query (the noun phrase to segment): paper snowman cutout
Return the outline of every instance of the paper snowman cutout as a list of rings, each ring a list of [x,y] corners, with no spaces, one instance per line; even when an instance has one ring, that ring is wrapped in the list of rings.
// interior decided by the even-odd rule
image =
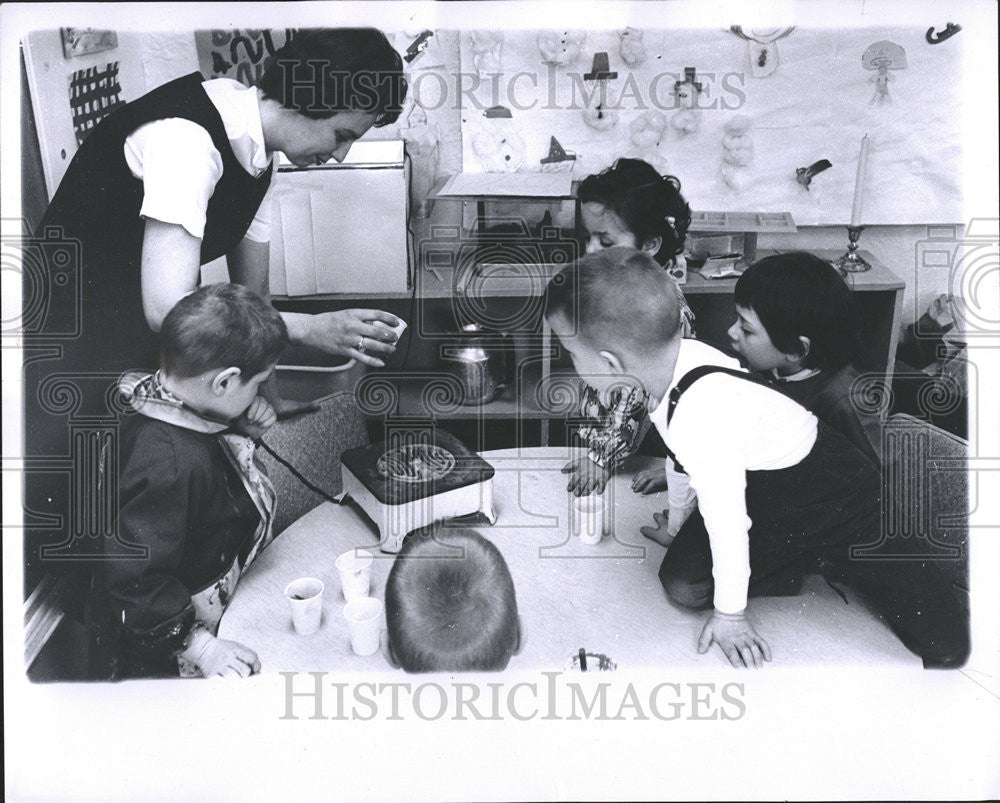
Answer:
[[[696,86],[693,82],[687,80],[675,82],[674,93],[679,110],[671,117],[670,125],[682,135],[695,134],[700,128],[701,123],[700,114],[696,107],[697,101],[697,96],[700,91],[700,86]]]
[[[648,56],[643,40],[643,32],[638,29],[629,27],[619,33],[620,42],[619,51],[620,56],[623,62],[631,67],[637,66],[643,63],[647,60]]]
[[[473,62],[479,75],[483,76],[502,73],[501,54],[503,43],[503,35],[494,31],[485,30],[471,31],[471,44],[473,55]]]
[[[484,120],[480,128],[472,137],[472,147],[474,155],[478,158],[484,171],[496,173],[515,172],[524,164],[525,159],[526,145],[524,136],[509,110],[502,106],[489,109],[484,113]]]
[[[661,173],[665,173],[667,169],[667,160],[660,150],[665,139],[668,122],[666,116],[658,111],[652,110],[643,113],[633,120],[630,125],[630,138],[636,157],[645,160]]]
[[[615,127],[618,122],[618,114],[617,110],[610,108],[606,100],[601,97],[600,93],[595,93],[582,111],[583,120],[588,126],[598,131],[607,131]]]
[[[736,115],[724,125],[724,135],[722,140],[723,152],[721,170],[723,180],[730,188],[740,192],[746,184],[749,173],[748,169],[753,161],[753,140],[750,134],[752,126],[752,121],[747,115]]]
[[[537,39],[537,44],[543,63],[558,66],[567,66],[575,62],[579,56],[586,38],[586,33],[582,31],[567,30],[563,31],[547,31],[539,32]]]

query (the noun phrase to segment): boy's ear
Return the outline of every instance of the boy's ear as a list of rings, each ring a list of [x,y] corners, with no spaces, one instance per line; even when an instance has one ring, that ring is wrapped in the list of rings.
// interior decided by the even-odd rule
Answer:
[[[401,668],[399,661],[396,657],[390,641],[388,630],[382,630],[380,633],[380,648],[383,656],[390,665],[395,668]]]
[[[519,655],[525,642],[524,635],[524,631],[522,618],[518,614],[517,621],[517,630],[515,643],[510,655]]]
[[[240,369],[236,367],[229,367],[216,374],[212,381],[211,388],[213,393],[219,396],[223,395],[229,387],[231,382],[235,380],[239,380],[241,373]]]
[[[641,250],[646,252],[653,256],[657,254],[662,246],[662,236],[654,236],[649,238],[648,238],[643,242]]]
[[[625,372],[623,365],[617,355],[612,352],[606,351],[599,351],[598,355],[605,363],[612,373],[619,374],[624,374]]]

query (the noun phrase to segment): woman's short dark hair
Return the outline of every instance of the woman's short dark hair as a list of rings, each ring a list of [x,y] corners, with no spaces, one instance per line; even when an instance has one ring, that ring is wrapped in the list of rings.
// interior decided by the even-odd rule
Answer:
[[[764,258],[751,265],[738,280],[735,289],[735,302],[738,306],[751,308],[760,320],[774,346],[786,354],[802,354],[801,337],[809,338],[810,347],[802,362],[803,367],[836,370],[855,360],[860,346],[855,303],[850,290],[841,275],[827,262],[812,254],[804,252],[790,252]]]
[[[639,159],[619,158],[612,166],[599,173],[586,177],[579,186],[578,197],[581,203],[598,202],[613,211],[637,238],[636,246],[641,248],[646,241],[660,236],[662,243],[654,258],[662,265],[672,264],[675,257],[683,252],[686,233],[691,223],[691,209],[681,194],[681,183],[674,175],[661,176],[651,164]]]
[[[244,382],[261,373],[276,363],[288,340],[287,328],[279,313],[264,299],[241,285],[224,283],[207,285],[184,297],[167,313],[161,328],[161,360],[163,369],[170,375],[181,377],[198,376],[208,371],[233,367],[239,368]]]
[[[259,85],[264,97],[274,99],[282,106],[314,119],[323,119],[344,111],[359,111],[375,115],[374,127],[381,127],[395,122],[400,114],[407,90],[402,60],[381,31],[373,28],[302,29],[277,51],[261,77]]]

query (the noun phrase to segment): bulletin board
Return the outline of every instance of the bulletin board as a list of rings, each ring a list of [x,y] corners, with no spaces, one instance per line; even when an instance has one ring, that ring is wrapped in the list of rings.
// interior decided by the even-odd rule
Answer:
[[[850,217],[861,139],[867,132],[870,144],[862,223],[880,225],[953,222],[962,220],[961,115],[956,89],[961,83],[961,36],[932,46],[925,38],[927,27],[794,30],[773,43],[774,73],[760,78],[751,73],[752,43],[729,30],[637,30],[646,59],[632,66],[623,59],[621,31],[587,31],[578,59],[569,65],[543,64],[536,31],[502,31],[499,52],[485,53],[470,31],[460,34],[461,63],[468,91],[461,95],[463,164],[466,173],[496,169],[475,154],[476,137],[495,128],[514,130],[524,140],[524,162],[518,171],[538,171],[554,136],[565,151],[576,153],[572,174],[578,178],[607,167],[617,156],[646,156],[632,141],[631,123],[658,105],[668,124],[656,150],[662,170],[678,176],[692,208],[743,211],[791,212],[799,225],[845,224]],[[596,52],[608,53],[608,71],[618,75],[605,84],[611,108],[617,111],[617,124],[609,130],[597,131],[584,121],[582,109],[596,85],[580,79],[592,69]],[[735,189],[723,177],[725,123],[742,114],[751,122],[752,160],[741,172]],[[684,79],[686,67],[695,67],[695,80],[703,85],[698,98],[698,130],[683,134],[668,122],[681,109],[672,94],[674,80]],[[885,70],[888,98],[879,102],[876,70],[864,69],[862,59],[871,44],[888,41],[903,49],[907,66]],[[798,180],[796,171],[826,159],[833,166],[812,176],[808,188]],[[498,103],[510,109],[510,119],[489,119],[485,111]]]
[[[123,31],[115,32],[114,37],[93,37],[103,44],[101,49],[77,54],[66,48],[66,41],[80,41],[80,36],[69,38],[59,29],[32,31],[22,41],[27,77],[33,105],[47,190],[51,198],[87,130],[100,119],[101,115],[115,106],[141,96],[147,91],[142,58],[141,34]],[[102,47],[112,41],[114,46]]]

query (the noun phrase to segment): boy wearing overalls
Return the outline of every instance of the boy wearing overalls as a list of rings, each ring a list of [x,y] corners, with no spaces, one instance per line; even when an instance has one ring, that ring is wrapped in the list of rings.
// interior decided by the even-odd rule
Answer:
[[[717,642],[734,666],[759,666],[772,655],[746,614],[748,596],[797,594],[806,571],[820,569],[830,579],[843,582],[864,593],[895,634],[930,667],[962,666],[969,651],[967,618],[956,595],[933,563],[919,560],[877,560],[852,554],[852,548],[878,543],[881,525],[881,482],[878,470],[847,440],[816,420],[814,415],[778,391],[727,365],[726,355],[706,344],[681,338],[678,304],[661,269],[643,252],[617,248],[593,254],[564,270],[548,287],[546,313],[552,329],[587,382],[602,391],[622,384],[641,386],[651,397],[651,418],[690,483],[671,481],[669,521],[674,537],[658,574],[669,597],[681,606],[713,609],[697,643],[701,653]]]

